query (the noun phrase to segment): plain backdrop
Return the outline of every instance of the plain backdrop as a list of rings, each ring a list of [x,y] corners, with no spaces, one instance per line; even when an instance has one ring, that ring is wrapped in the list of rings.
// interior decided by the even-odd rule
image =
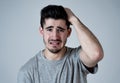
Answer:
[[[80,19],[97,37],[101,43],[103,47],[104,51],[104,58],[99,64],[99,69],[97,73],[93,75],[91,74],[88,75],[88,83],[116,83],[120,82],[120,73],[119,75],[120,67],[120,37],[120,0],[0,0],[0,83],[16,83],[17,79],[17,74],[21,66],[24,64],[40,50],[44,48],[44,45],[42,37],[39,33],[39,28],[40,10],[45,6],[51,4],[62,5],[71,9]],[[72,27],[72,33],[68,40],[67,44],[66,45],[71,47],[75,47],[79,45],[79,44],[76,33],[74,29],[74,27]]]

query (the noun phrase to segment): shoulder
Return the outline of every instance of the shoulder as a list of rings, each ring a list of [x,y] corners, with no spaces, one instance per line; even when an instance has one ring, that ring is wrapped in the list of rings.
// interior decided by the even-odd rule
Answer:
[[[37,70],[36,72],[38,65],[37,67],[38,60],[40,53],[41,52],[38,53],[28,61],[21,67],[18,73],[17,78],[18,83],[31,83],[31,80],[33,80],[33,76],[34,74],[37,75]]]
[[[79,67],[81,71],[85,73],[85,74],[92,73],[93,74],[97,72],[98,68],[98,64],[94,67],[90,68],[86,67],[82,62],[79,55],[81,50],[81,46],[77,46],[79,47],[73,48],[67,47],[68,50],[67,55],[68,55],[68,59],[69,61],[67,62],[73,63],[71,64],[75,66],[73,67],[77,67],[75,68]]]
[[[73,63],[77,63],[78,62],[80,58],[79,59],[79,54],[81,47],[81,46],[73,48],[71,47],[67,47],[67,53],[66,51],[67,60]]]
[[[25,71],[29,71],[35,68],[36,68],[38,60],[38,55],[40,55],[40,52],[38,53],[27,61],[20,69],[20,71],[25,72]]]
[[[80,49],[81,51],[81,46],[79,46],[74,48],[68,47],[67,48],[67,53],[69,56],[78,57],[79,57]]]
[[[80,51],[81,47],[82,46],[79,46],[74,48],[70,47],[67,47],[67,50],[72,52],[76,52]]]

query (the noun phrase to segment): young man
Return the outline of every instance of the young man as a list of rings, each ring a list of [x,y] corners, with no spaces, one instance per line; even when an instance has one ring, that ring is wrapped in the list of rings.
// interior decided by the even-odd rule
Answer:
[[[103,58],[103,50],[98,40],[97,39],[89,29],[76,17],[70,9],[55,5],[49,5],[47,6],[41,10],[41,22],[40,33],[42,34],[45,45],[45,49],[41,50],[38,54],[28,61],[20,70],[20,71],[18,75],[18,83],[87,83],[86,77],[88,73],[94,73],[96,72],[98,67],[97,63]],[[74,27],[77,33],[77,36],[79,40],[80,44],[81,45],[75,48],[72,48],[65,46],[67,39],[70,35],[71,31],[70,24]]]

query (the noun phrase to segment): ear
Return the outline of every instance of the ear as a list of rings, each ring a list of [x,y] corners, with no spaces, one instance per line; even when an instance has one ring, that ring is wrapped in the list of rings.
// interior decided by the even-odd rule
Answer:
[[[43,35],[43,29],[40,25],[39,30],[40,34]]]
[[[68,33],[67,37],[71,36],[70,35],[72,30],[71,27],[68,29]]]

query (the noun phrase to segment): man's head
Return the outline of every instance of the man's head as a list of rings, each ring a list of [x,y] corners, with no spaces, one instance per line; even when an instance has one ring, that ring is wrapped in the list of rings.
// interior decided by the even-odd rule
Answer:
[[[67,25],[69,29],[70,23],[68,20],[68,17],[66,12],[64,8],[64,7],[56,5],[49,5],[45,7],[41,10],[41,17],[40,22],[42,29],[43,27],[43,26],[45,23],[45,19],[51,18],[54,19],[62,19],[66,21],[66,25]]]
[[[53,53],[57,53],[61,51],[62,51],[65,46],[67,39],[69,36],[71,32],[71,28],[69,28],[70,24],[68,21],[68,17],[66,12],[62,6],[50,5],[42,9],[41,14],[41,25],[40,32],[43,36],[44,44],[45,42],[46,49]]]

